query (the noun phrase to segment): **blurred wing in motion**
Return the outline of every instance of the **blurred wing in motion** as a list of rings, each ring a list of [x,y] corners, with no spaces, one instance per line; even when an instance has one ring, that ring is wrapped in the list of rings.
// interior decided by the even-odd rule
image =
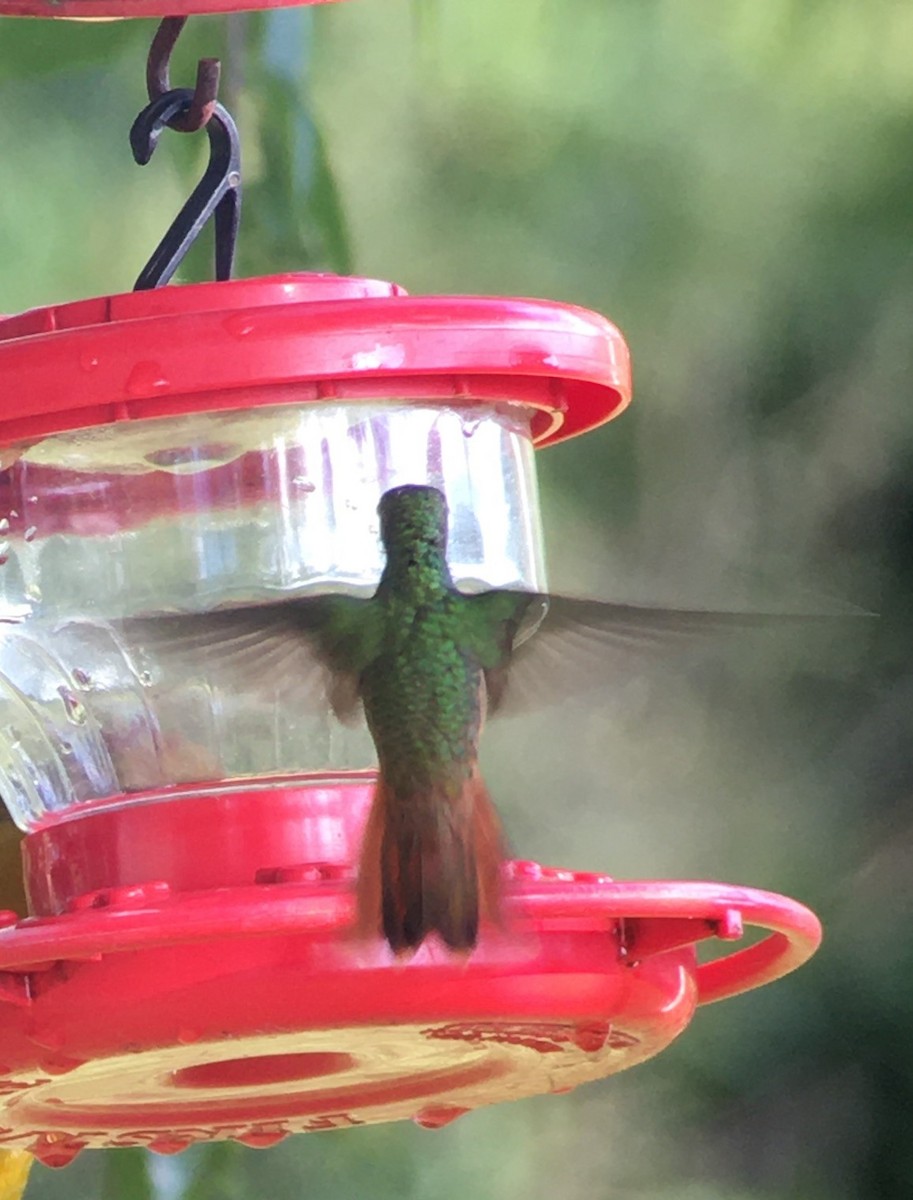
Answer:
[[[517,591],[495,590],[466,597],[459,641],[476,655],[486,674],[489,713],[508,715],[540,708],[633,675],[649,661],[674,657],[709,641],[760,632],[782,636],[792,630],[839,630],[868,614],[779,614],[686,610],[618,604]],[[195,669],[234,693],[270,694],[282,703],[313,711],[330,706],[341,721],[352,721],[361,713],[358,686],[361,670],[380,653],[383,642],[383,613],[372,601],[341,595],[328,595],[282,603],[197,614],[128,619],[116,624],[127,651],[164,672],[192,673]],[[545,609],[545,614],[536,630],[523,641],[523,631]]]
[[[364,664],[377,653],[381,636],[380,623],[370,601],[347,596],[327,595],[300,601],[213,612],[126,619],[116,623],[118,634],[131,656],[166,674],[199,671],[235,693],[271,694],[284,704],[316,711],[329,705],[342,721],[351,721],[359,716],[358,676]]]
[[[798,631],[843,631],[871,614],[856,611],[835,614],[735,612],[662,608],[517,592],[489,592],[470,599],[472,604],[486,605],[501,617],[500,656],[490,664],[484,661],[490,712],[508,716],[543,707],[635,675],[652,660],[673,658],[713,641],[731,641],[734,636],[758,633],[781,636]],[[538,603],[547,608],[540,624],[525,641],[516,641],[525,617],[534,614]]]

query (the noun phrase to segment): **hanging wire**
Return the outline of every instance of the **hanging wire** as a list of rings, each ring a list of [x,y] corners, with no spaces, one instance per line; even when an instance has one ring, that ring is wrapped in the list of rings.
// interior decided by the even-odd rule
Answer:
[[[182,132],[195,132],[204,127],[212,117],[218,97],[221,68],[220,60],[215,58],[203,58],[198,61],[196,82],[191,103],[185,112],[169,121],[169,127]],[[147,95],[150,102],[158,100],[166,93],[172,90],[170,79],[170,61],[174,48],[187,20],[186,16],[163,18],[152,41],[147,61],[146,76]]]

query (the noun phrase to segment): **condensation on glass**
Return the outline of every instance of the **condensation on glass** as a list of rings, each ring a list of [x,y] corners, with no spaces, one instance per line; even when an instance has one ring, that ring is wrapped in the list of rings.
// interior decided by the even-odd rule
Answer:
[[[343,728],[329,712],[319,670],[292,695],[250,681],[235,655],[189,641],[176,655],[156,635],[156,616],[258,606],[327,590],[371,595],[383,565],[376,508],[382,492],[405,483],[428,483],[445,491],[450,509],[448,560],[459,587],[545,587],[529,413],[512,405],[447,408],[386,400],[367,403],[291,404],[114,425],[62,434],[0,450],[0,792],[18,824],[26,829],[73,805],[184,784],[348,771],[373,765],[373,749],[365,730]]]

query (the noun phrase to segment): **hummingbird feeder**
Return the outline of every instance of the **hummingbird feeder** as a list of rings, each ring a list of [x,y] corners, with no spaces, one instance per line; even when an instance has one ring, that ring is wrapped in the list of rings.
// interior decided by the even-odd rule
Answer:
[[[519,862],[505,864],[506,929],[484,929],[468,962],[428,943],[405,965],[385,945],[352,936],[354,866],[374,781],[372,742],[282,693],[246,689],[242,658],[185,645],[180,656],[142,632],[166,614],[214,612],[329,591],[371,594],[382,566],[376,511],[381,494],[404,482],[438,486],[451,506],[449,565],[460,588],[545,588],[533,450],[594,428],[623,411],[631,395],[628,352],[620,332],[600,315],[540,300],[408,295],[395,284],[313,273],[229,281],[241,175],[234,126],[211,92],[196,117],[212,144],[211,168],[132,292],[40,309],[0,320],[0,378],[9,401],[0,420],[0,789],[20,830],[29,913],[0,912],[0,1146],[28,1149],[47,1165],[63,1166],[85,1147],[145,1146],[166,1154],[215,1138],[266,1148],[292,1133],[408,1118],[435,1129],[477,1106],[548,1092],[560,1093],[648,1059],[684,1031],[697,1006],[764,984],[800,965],[817,947],[821,929],[807,908],[777,895],[713,883],[630,881]],[[188,117],[195,94],[164,85],[133,127],[134,154],[147,159],[166,123]],[[208,217],[216,224],[217,282],[161,288]],[[57,14],[128,15],[161,11],[146,0],[65,0]],[[12,0],[2,12],[47,13],[44,2]],[[726,942],[724,955],[698,963],[700,942]],[[730,953],[747,923],[768,935]],[[241,6],[193,1],[195,11]]]

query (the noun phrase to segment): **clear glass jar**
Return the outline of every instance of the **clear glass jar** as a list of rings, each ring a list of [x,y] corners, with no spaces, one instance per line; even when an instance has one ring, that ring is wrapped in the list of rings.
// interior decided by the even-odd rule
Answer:
[[[376,508],[385,490],[406,483],[427,483],[444,490],[450,507],[449,560],[456,584],[467,591],[489,586],[544,588],[542,545],[528,411],[518,405],[465,405],[449,408],[392,398],[362,403],[294,403],[294,389],[284,388],[282,402],[229,411],[117,424],[51,436],[0,450],[0,793],[21,828],[33,828],[48,815],[79,805],[184,784],[356,770],[373,764],[373,749],[365,729],[344,729],[303,680],[300,697],[251,687],[230,656],[188,644],[180,655],[165,654],[155,633],[157,616],[253,606],[330,590],[370,596],[383,566]]]

